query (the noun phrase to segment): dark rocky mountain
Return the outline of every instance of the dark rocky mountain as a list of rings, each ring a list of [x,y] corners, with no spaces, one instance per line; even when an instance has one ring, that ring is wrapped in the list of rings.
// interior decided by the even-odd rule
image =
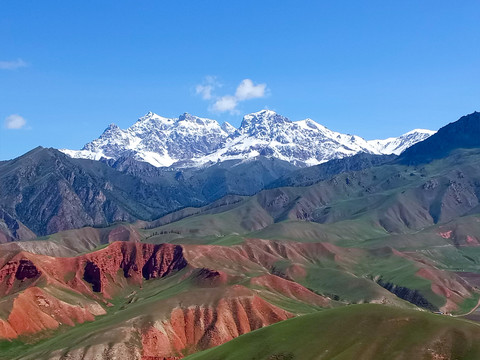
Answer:
[[[267,184],[292,170],[294,165],[275,159],[259,158],[248,162],[234,161],[216,164],[210,167],[180,171],[157,168],[146,163],[136,161],[128,157],[107,163],[83,159],[73,159],[54,149],[47,149],[39,147],[20,157],[0,164],[0,207],[2,214],[0,229],[3,241],[30,238],[33,232],[37,235],[44,235],[85,226],[103,226],[113,222],[143,220],[153,220],[169,212],[188,206],[200,206],[231,193],[243,195],[251,195],[264,188]]]
[[[433,160],[447,156],[452,150],[460,148],[473,148],[480,147],[480,112],[476,112],[463,116],[458,120],[447,125],[438,130],[438,132],[425,140],[414,145],[409,148],[402,153],[399,159],[399,163],[410,164],[418,164],[427,163]]]

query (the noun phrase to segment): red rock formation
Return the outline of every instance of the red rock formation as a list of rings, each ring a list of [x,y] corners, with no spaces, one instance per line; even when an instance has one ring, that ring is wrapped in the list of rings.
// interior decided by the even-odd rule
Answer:
[[[42,273],[32,261],[27,257],[32,255],[31,254],[20,252],[5,263],[0,265],[0,296],[6,295],[12,292],[19,291],[33,285],[37,279],[41,276]]]
[[[119,271],[123,272],[121,273],[120,278],[125,278],[131,283],[140,285],[144,279],[158,278],[166,276],[175,271],[180,270],[187,266],[187,262],[183,256],[183,250],[181,246],[168,244],[157,245],[126,242],[116,242],[104,249],[84,256],[76,258],[79,263],[79,267],[84,269],[82,278],[91,284],[93,292],[100,292],[106,298],[111,298],[115,293],[117,288],[122,286],[119,284]]]
[[[290,318],[292,314],[269,303],[257,296],[250,290],[237,284],[231,288],[225,296],[212,305],[200,305],[185,307],[177,307],[172,311],[169,319],[161,322],[157,322],[146,328],[142,333],[143,359],[176,359],[185,354],[205,349],[222,344],[244,333]]]
[[[156,245],[135,243],[117,242],[104,249],[88,254],[72,258],[55,258],[21,251],[15,254],[8,254],[0,258],[0,296],[13,295],[13,304],[7,319],[0,319],[0,338],[12,338],[24,334],[32,334],[43,330],[57,328],[60,324],[71,325],[94,320],[95,316],[106,313],[100,303],[105,303],[128,282],[140,285],[143,280],[166,276],[187,266],[182,247],[169,244]],[[78,293],[77,305],[72,305],[58,299],[48,291],[51,285],[59,291]],[[96,300],[86,302],[81,294],[89,296]]]

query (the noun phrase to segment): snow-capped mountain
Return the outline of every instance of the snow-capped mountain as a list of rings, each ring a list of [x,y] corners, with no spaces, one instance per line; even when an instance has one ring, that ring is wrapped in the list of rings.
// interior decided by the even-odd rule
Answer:
[[[196,117],[186,113],[175,119],[162,117],[150,112],[124,131],[114,124],[109,125],[100,137],[85,145],[81,151],[69,150],[60,150],[73,157],[98,160],[102,158],[118,158],[122,156],[131,156],[138,160],[144,161],[158,167],[163,166],[169,166],[178,161],[201,157],[218,149],[225,141],[234,127],[226,123],[222,128],[216,120]]]
[[[288,161],[300,166],[311,166],[336,158],[341,158],[363,152],[375,154],[399,154],[405,149],[435,133],[434,131],[417,129],[395,138],[368,141],[358,136],[343,134],[332,131],[310,119],[293,121],[270,110],[264,110],[246,115],[238,129],[227,123],[221,125],[215,120],[196,117],[186,113],[175,119],[162,117],[150,112],[140,119],[128,129],[123,130],[114,124],[110,125],[99,138],[85,145],[82,150],[61,150],[72,157],[95,159],[130,156],[138,160],[145,161],[155,166],[198,166],[208,163],[236,159],[247,159],[262,155]]]

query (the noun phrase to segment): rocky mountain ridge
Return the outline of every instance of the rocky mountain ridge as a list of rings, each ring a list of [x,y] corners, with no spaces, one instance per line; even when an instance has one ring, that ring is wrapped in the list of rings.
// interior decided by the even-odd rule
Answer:
[[[116,160],[121,157],[131,157],[136,160],[147,162],[157,167],[171,166],[178,167],[196,167],[228,160],[243,160],[262,156],[275,158],[292,163],[297,166],[312,166],[334,159],[342,158],[360,153],[383,155],[388,154],[399,154],[412,145],[425,139],[436,132],[428,130],[417,129],[395,138],[368,141],[358,136],[338,133],[330,130],[310,119],[293,121],[270,110],[264,110],[245,115],[238,130],[227,122],[221,125],[215,120],[197,117],[186,113],[175,119],[162,117],[151,112],[147,114],[126,130],[120,129],[116,124],[110,124],[100,137],[87,144],[80,150],[60,150],[72,157],[99,160],[103,158]]]

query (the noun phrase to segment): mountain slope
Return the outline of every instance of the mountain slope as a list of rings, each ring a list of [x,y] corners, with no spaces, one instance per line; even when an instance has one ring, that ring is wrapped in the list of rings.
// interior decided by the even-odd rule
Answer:
[[[458,120],[443,127],[435,134],[424,141],[413,146],[405,151],[400,157],[399,162],[406,164],[418,164],[427,163],[433,160],[447,156],[452,150],[460,148],[476,148],[480,147],[480,112],[476,112],[463,116]]]
[[[396,157],[395,155],[376,155],[364,153],[360,153],[356,155],[339,159],[335,159],[319,165],[298,169],[274,181],[268,185],[268,188],[282,187],[287,186],[308,186],[320,181],[329,179],[330,178],[341,173],[361,170],[380,165],[393,161]]]
[[[238,129],[226,123],[221,126],[214,120],[196,117],[186,113],[175,119],[165,118],[150,112],[125,131],[112,123],[99,138],[87,144],[79,151],[65,149],[60,150],[73,157],[98,160],[102,158],[118,159],[122,157],[128,157],[147,162],[155,166],[171,166],[180,167],[199,166],[220,161],[246,159],[262,156],[273,157],[299,166],[314,165],[333,159],[341,158],[361,152],[376,154],[398,154],[410,146],[430,136],[435,132],[418,129],[396,138],[367,141],[357,136],[338,133],[330,130],[310,119],[292,122],[287,118],[269,110],[264,110],[246,115]]]

